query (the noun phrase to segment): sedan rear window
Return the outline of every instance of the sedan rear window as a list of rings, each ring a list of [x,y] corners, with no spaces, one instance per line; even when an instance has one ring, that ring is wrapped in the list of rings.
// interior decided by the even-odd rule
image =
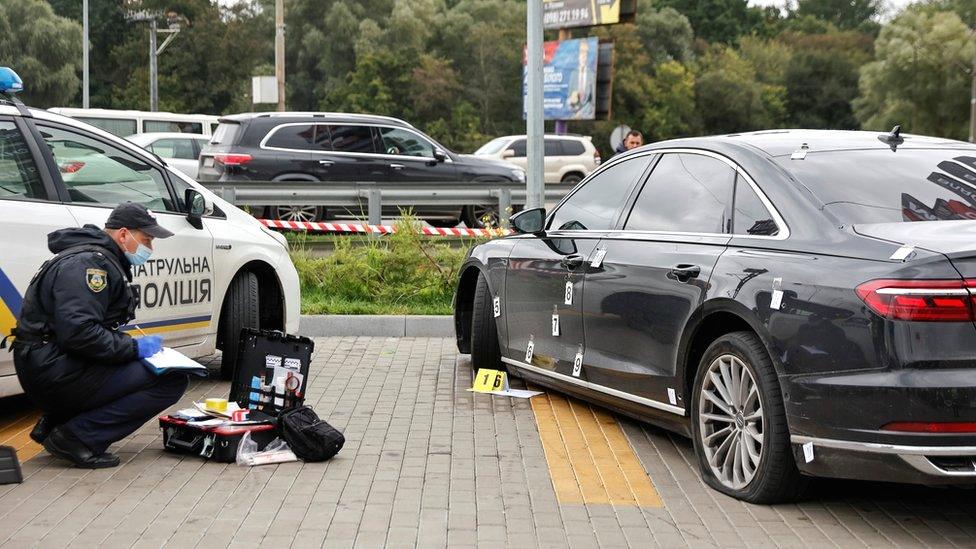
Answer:
[[[845,224],[976,219],[976,150],[916,149],[900,149],[896,151],[884,150],[865,150],[810,153],[802,160],[779,159],[780,164],[788,170],[824,204],[823,209],[836,217]]]

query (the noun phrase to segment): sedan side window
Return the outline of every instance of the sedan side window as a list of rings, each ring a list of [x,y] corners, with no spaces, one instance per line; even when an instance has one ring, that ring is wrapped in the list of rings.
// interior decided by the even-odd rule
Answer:
[[[685,153],[672,153],[664,155],[651,174],[640,193],[625,225],[625,230],[704,233],[727,233],[729,207],[732,197],[735,172],[729,165],[715,158],[699,154]]]
[[[409,131],[397,128],[390,128],[384,127],[379,129],[381,137],[383,149],[383,153],[390,155],[400,155],[433,158],[433,145],[416,134]]]
[[[52,153],[72,202],[114,206],[126,201],[132,201],[158,211],[179,212],[179,205],[174,202],[161,172],[136,156],[104,142],[74,132],[47,126],[39,126],[39,130]]]
[[[779,233],[779,229],[769,211],[747,181],[738,175],[736,182],[733,221],[733,233],[741,235],[756,235],[773,236]]]
[[[614,164],[595,175],[560,205],[553,215],[549,225],[549,230],[610,230],[618,215],[624,206],[634,180],[641,176],[652,159],[650,155],[630,159]]]
[[[0,199],[43,199],[47,198],[39,172],[25,140],[13,122],[3,121],[0,124]]]
[[[197,159],[194,149],[192,141],[188,139],[174,139],[166,138],[155,141],[150,147],[153,152],[163,158],[169,158],[193,160]]]

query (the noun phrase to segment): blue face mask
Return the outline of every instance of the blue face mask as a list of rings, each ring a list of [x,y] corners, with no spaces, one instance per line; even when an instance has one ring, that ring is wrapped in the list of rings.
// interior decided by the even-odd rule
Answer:
[[[129,261],[131,265],[136,266],[144,264],[149,259],[152,254],[152,250],[141,243],[137,243],[137,248],[135,252],[124,251],[126,257]]]

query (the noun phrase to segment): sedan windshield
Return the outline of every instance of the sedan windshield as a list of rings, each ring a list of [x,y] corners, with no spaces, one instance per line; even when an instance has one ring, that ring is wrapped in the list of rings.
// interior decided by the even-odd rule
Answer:
[[[976,219],[976,150],[916,149],[899,149],[894,152],[887,150],[856,150],[810,153],[803,160],[778,159],[781,165],[789,171],[824,204],[823,209],[847,224]]]

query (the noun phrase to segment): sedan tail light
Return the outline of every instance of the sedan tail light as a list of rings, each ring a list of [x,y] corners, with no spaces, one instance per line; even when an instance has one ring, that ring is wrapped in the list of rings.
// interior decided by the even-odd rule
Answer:
[[[974,312],[974,291],[976,291],[976,280],[873,280],[856,287],[856,293],[867,305],[870,309],[883,317],[894,320],[934,322],[942,321],[947,322],[971,321],[975,319]]]
[[[246,164],[252,160],[252,156],[249,154],[236,154],[221,153],[217,154],[214,154],[214,159],[217,164],[221,164],[227,166],[238,166]]]
[[[881,430],[890,431],[916,433],[976,433],[976,422],[892,422],[883,426]]]

